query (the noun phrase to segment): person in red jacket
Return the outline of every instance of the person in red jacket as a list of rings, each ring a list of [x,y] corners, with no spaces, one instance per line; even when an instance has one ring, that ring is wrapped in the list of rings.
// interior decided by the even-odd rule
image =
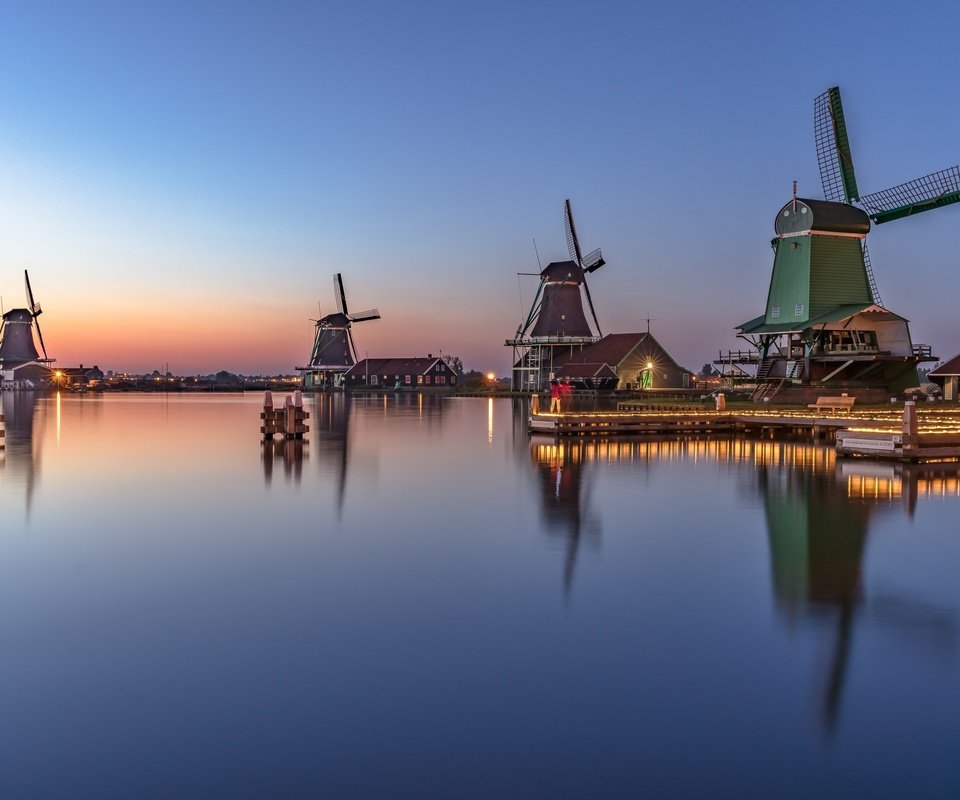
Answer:
[[[550,392],[551,398],[550,413],[560,413],[560,406],[561,402],[560,387],[559,382],[555,379],[550,380]]]
[[[573,389],[566,378],[563,378],[560,383],[559,390],[561,405],[570,410],[572,397]]]

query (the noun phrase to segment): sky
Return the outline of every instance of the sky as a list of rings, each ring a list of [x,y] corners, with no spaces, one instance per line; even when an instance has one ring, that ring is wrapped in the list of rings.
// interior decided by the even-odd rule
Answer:
[[[0,6],[0,292],[5,309],[24,305],[23,269],[30,273],[48,353],[64,367],[81,363],[128,371],[288,373],[308,360],[316,315],[334,310],[332,274],[342,272],[351,311],[379,307],[383,318],[353,327],[361,356],[458,354],[467,368],[509,374],[511,338],[535,297],[537,260],[566,260],[562,201],[571,197],[583,248],[602,247],[607,264],[588,278],[603,333],[651,330],[680,364],[695,370],[738,343],[733,328],[763,311],[772,263],[773,219],[798,180],[800,197],[822,198],[812,130],[813,99],[830,86],[840,85],[860,191],[870,193],[960,162],[960,89],[955,64],[960,6],[954,3],[808,2],[802,8],[771,3],[353,2],[62,3],[9,1]],[[912,338],[946,359],[960,350],[956,311],[960,204],[879,226],[869,236],[873,266],[885,305],[911,320]]]

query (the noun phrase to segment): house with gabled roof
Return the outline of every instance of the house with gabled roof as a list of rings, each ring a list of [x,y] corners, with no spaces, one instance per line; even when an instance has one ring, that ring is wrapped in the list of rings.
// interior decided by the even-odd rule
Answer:
[[[366,358],[359,361],[344,373],[343,386],[346,390],[359,390],[368,388],[398,390],[449,390],[457,387],[457,373],[442,357],[429,354],[425,357],[393,358]]]
[[[577,388],[606,390],[647,389],[669,389],[688,388],[691,383],[691,372],[680,365],[649,331],[644,333],[609,334],[597,341],[556,359],[553,366],[555,377],[567,380]]]
[[[928,373],[927,378],[930,382],[937,384],[940,388],[944,399],[954,401],[960,400],[960,354],[957,355],[945,362]]]

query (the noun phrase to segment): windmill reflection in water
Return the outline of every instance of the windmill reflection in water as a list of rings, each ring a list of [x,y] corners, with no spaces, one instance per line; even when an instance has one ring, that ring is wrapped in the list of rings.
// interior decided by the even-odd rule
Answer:
[[[39,479],[41,447],[37,444],[42,438],[44,414],[37,414],[39,395],[32,391],[5,391],[1,393],[5,429],[5,446],[0,451],[0,464],[3,468],[4,480],[23,484],[24,489],[26,514],[29,518],[34,493]],[[59,405],[59,396],[52,400]]]
[[[651,470],[659,463],[687,459],[712,461],[721,469],[744,467],[744,487],[753,497],[759,491],[764,508],[771,561],[773,598],[790,629],[803,619],[815,625],[833,625],[831,653],[825,670],[821,717],[826,732],[831,734],[837,725],[856,624],[881,626],[914,646],[913,651],[938,658],[953,658],[960,632],[960,622],[954,612],[905,593],[885,591],[866,595],[861,574],[871,520],[876,514],[903,513],[912,518],[920,498],[960,497],[960,465],[954,463],[928,464],[898,464],[836,459],[834,449],[797,442],[723,438],[623,439],[558,439],[533,435],[528,453],[537,479],[542,517],[549,534],[565,537],[567,550],[563,581],[566,596],[570,594],[577,555],[583,539],[599,547],[600,519],[589,506],[594,467],[600,464],[609,469]]]

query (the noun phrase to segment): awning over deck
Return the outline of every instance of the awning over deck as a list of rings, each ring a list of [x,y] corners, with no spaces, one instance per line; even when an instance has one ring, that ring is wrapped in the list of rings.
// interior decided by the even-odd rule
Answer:
[[[764,324],[765,316],[762,315],[735,328],[742,334],[770,334],[797,333],[817,327],[845,321],[861,313],[870,315],[872,319],[879,321],[909,321],[904,318],[876,304],[857,304],[853,305],[842,305],[805,322],[800,325],[796,323]]]

